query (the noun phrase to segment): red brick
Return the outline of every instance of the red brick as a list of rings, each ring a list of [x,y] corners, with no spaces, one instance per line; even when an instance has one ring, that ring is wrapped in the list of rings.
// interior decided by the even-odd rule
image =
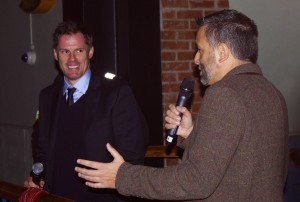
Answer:
[[[172,10],[166,10],[162,12],[162,18],[165,19],[172,19],[176,18],[176,11]]]
[[[176,104],[176,102],[178,98],[178,89],[177,92],[172,93],[175,95],[173,96],[166,96],[164,97],[168,99],[164,99],[165,106],[164,111],[165,112],[169,109],[169,105],[172,104]]]
[[[174,71],[181,71],[190,69],[187,67],[189,67],[189,63],[179,62],[162,62],[162,67],[163,71],[171,70]]]
[[[219,10],[206,10],[205,12],[205,16],[212,14],[218,11]]]
[[[171,20],[164,20],[163,23],[163,29],[179,30],[184,29],[188,29],[189,27],[189,23],[187,21]]]
[[[176,31],[161,31],[161,40],[167,39],[168,40],[175,39],[176,35]]]
[[[203,11],[193,10],[179,10],[181,11],[177,11],[177,15],[178,19],[195,19],[197,17],[201,16],[202,12]]]
[[[192,30],[186,30],[184,31],[178,31],[178,39],[183,40],[190,40],[194,41],[196,37],[196,31]]]
[[[162,84],[163,93],[164,92],[178,92],[180,84],[174,83],[176,84],[172,83],[168,83],[170,84]]]
[[[161,48],[162,46],[163,50],[188,50],[189,48],[189,44],[188,42],[184,42],[170,41],[162,41],[161,44]]]
[[[213,0],[190,0],[189,3],[189,7],[192,8],[213,8],[214,6],[215,1]]]
[[[196,51],[191,52],[191,51],[187,52],[178,52],[177,55],[178,60],[194,60],[195,52]]]
[[[173,104],[177,102],[176,101],[178,97],[178,89],[176,92],[172,92],[171,95],[165,95],[163,101],[166,105],[167,109],[169,104]],[[169,92],[168,94],[170,94]]]
[[[191,30],[195,30],[195,32],[198,30],[199,26],[197,24],[196,20],[190,20],[190,26]]]
[[[192,72],[190,71],[186,72],[182,72],[178,73],[178,78],[181,82],[184,78],[188,77],[194,79],[193,76]]]
[[[229,8],[229,1],[227,0],[219,0],[217,4],[219,8],[225,8],[223,9],[228,8]]]
[[[161,4],[163,8],[187,8],[188,6],[188,2],[189,4],[188,0],[161,0]]]
[[[193,115],[194,119],[193,117],[194,121],[196,119],[196,115],[197,115],[200,109],[200,103],[195,104],[194,102],[193,105],[191,109],[192,110],[190,110]]]
[[[177,74],[175,73],[164,73],[162,76],[162,81],[165,82],[176,82],[177,80]]]
[[[174,61],[176,58],[176,53],[174,52],[162,52],[161,55],[161,59],[164,61]]]

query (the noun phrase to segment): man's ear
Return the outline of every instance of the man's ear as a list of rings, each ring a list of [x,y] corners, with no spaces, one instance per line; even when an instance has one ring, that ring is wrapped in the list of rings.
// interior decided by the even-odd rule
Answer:
[[[92,46],[89,51],[89,58],[90,60],[93,56],[94,52],[94,47]]]
[[[230,50],[228,46],[224,43],[220,43],[217,47],[217,54],[218,58],[217,61],[221,63],[225,61],[229,58],[230,54]]]
[[[58,60],[58,55],[55,48],[54,50],[53,48],[53,53],[55,60]]]

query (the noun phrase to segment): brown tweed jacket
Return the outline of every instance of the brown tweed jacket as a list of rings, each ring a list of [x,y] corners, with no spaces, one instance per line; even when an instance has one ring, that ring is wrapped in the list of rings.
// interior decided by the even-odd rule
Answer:
[[[283,201],[283,191],[287,173],[287,153],[288,121],[285,101],[281,93],[263,76],[259,67],[254,64],[246,64],[235,68],[221,80],[208,88],[202,101],[200,110],[193,131],[181,146],[185,149],[182,161],[179,165],[162,168],[153,168],[142,166],[134,166],[125,162],[118,171],[116,185],[118,191],[124,195],[132,195],[144,198],[166,200],[207,201],[274,202]]]

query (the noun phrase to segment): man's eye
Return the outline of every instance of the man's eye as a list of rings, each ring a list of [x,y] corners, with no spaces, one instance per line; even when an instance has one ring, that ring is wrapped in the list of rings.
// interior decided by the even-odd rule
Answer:
[[[84,52],[84,49],[78,49],[77,48],[76,53],[80,53]]]
[[[60,50],[60,53],[63,54],[68,54],[70,52],[67,50]]]

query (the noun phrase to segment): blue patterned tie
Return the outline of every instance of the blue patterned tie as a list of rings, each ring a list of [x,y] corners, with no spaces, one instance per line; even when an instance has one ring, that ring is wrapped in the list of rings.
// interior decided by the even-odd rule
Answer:
[[[73,95],[76,90],[76,88],[68,88],[68,94],[67,103],[70,107],[73,103],[74,105],[74,100]]]

